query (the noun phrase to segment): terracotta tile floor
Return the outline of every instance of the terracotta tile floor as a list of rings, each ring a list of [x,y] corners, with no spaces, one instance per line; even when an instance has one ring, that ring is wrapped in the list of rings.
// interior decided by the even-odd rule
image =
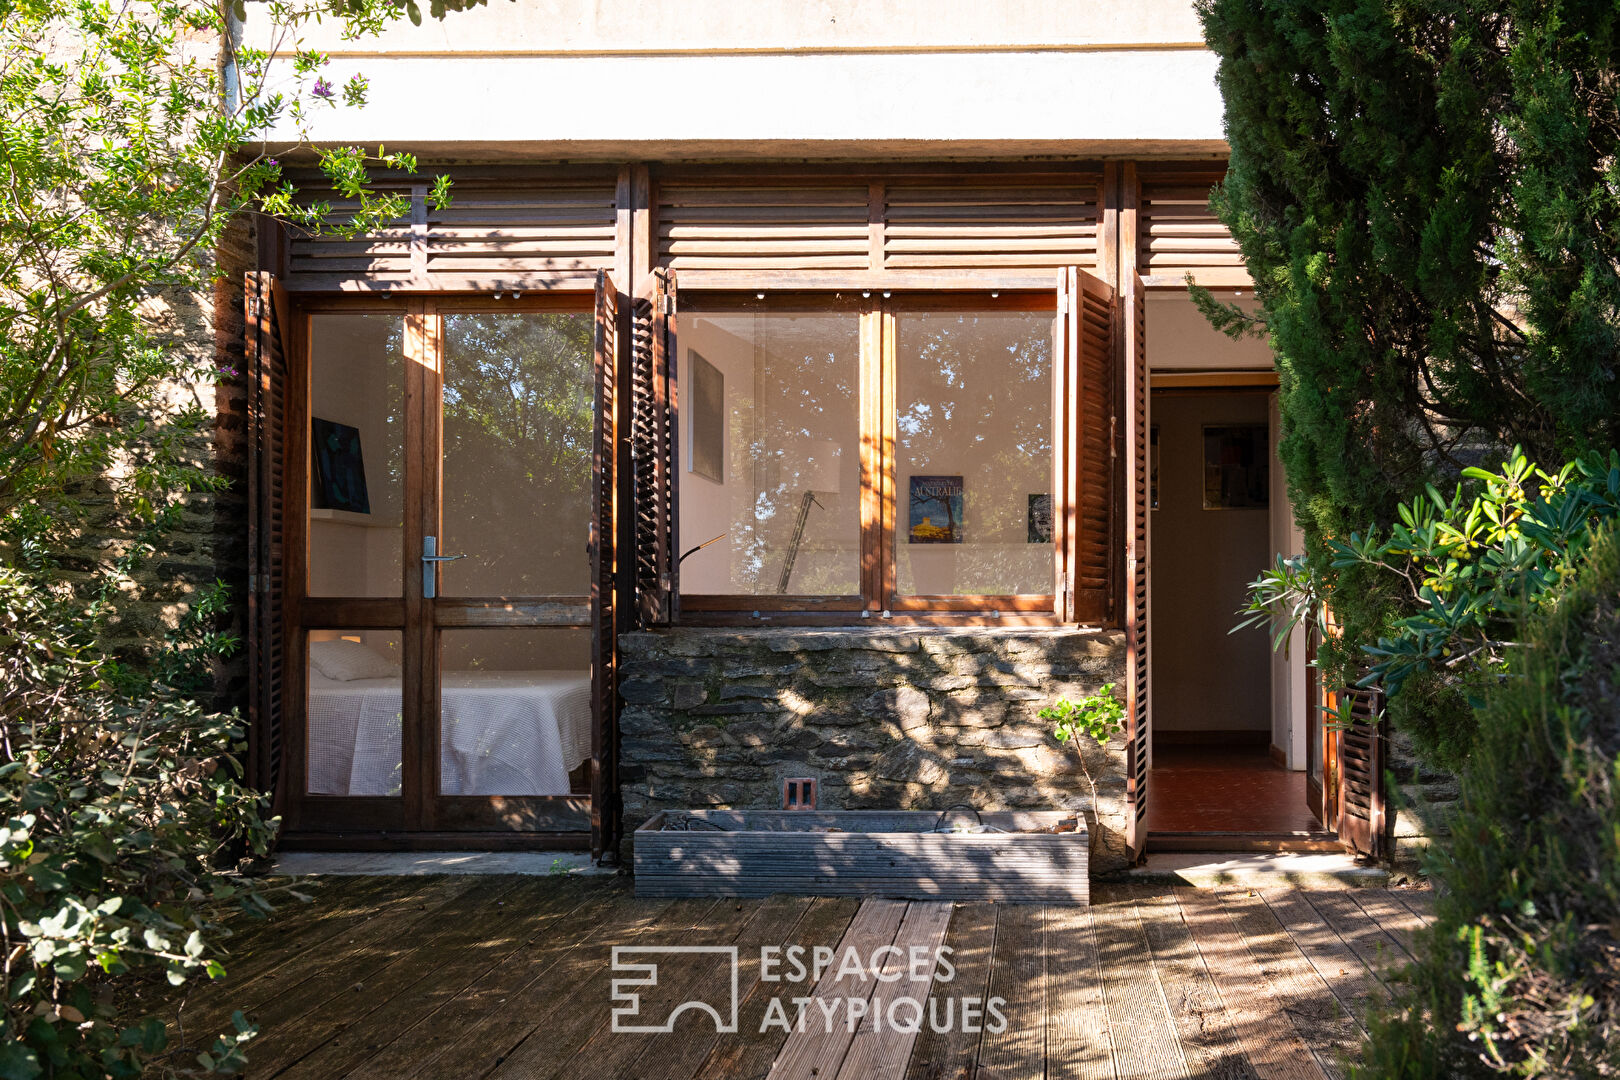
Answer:
[[[1288,771],[1274,764],[1264,750],[1227,750],[1204,746],[1156,747],[1150,778],[1147,826],[1150,832],[1276,832],[1321,831],[1306,805],[1306,774],[1302,771]]]

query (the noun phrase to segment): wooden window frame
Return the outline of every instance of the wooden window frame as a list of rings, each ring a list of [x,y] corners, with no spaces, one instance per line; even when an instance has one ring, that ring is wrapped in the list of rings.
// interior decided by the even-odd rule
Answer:
[[[859,317],[860,537],[860,596],[680,593],[681,624],[690,625],[823,624],[875,619],[886,625],[1062,626],[1060,583],[1064,558],[1062,536],[1054,534],[1052,593],[1015,595],[898,595],[894,549],[898,534],[896,474],[898,364],[896,316],[908,312],[1007,311],[1049,314],[1053,357],[1052,390],[1054,523],[1065,516],[1067,495],[1062,482],[1068,411],[1063,407],[1064,319],[1061,278],[1053,289],[1009,288],[993,280],[950,290],[859,289],[830,292],[802,289],[761,290],[745,286],[684,292],[682,314],[771,309],[853,311]]]

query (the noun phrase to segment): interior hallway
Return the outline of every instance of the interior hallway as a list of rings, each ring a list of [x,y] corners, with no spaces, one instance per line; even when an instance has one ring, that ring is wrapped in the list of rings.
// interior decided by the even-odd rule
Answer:
[[[1227,748],[1199,745],[1160,745],[1155,748],[1149,786],[1147,826],[1150,833],[1227,832],[1260,833],[1324,833],[1306,805],[1306,772],[1287,770],[1274,763],[1264,748]]]

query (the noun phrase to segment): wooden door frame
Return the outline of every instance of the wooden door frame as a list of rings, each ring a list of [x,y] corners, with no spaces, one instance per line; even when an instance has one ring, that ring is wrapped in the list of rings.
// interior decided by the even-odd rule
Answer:
[[[427,719],[438,715],[440,637],[447,628],[523,627],[591,630],[590,597],[448,597],[425,602],[415,556],[430,528],[437,528],[442,477],[442,314],[461,312],[592,312],[591,291],[570,290],[501,299],[448,293],[373,296],[294,294],[289,312],[287,401],[285,410],[287,591],[283,611],[287,659],[283,762],[285,792],[283,846],[310,849],[541,849],[590,847],[592,796],[447,796],[436,794],[439,726]],[[311,316],[343,312],[398,315],[404,323],[404,514],[401,556],[402,595],[382,598],[308,598],[308,515],[310,479]],[[416,780],[396,796],[337,796],[308,794],[307,642],[311,629],[394,629],[403,636],[401,770]]]

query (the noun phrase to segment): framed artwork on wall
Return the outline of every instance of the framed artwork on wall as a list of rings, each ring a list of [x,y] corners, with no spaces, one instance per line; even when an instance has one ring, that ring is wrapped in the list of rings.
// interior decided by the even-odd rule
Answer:
[[[964,485],[962,476],[914,476],[910,477],[909,494],[908,542],[914,544],[963,544]]]
[[[1033,544],[1049,544],[1053,542],[1052,497],[1050,493],[1030,493],[1028,497],[1027,528],[1027,542]]]
[[[1207,510],[1260,509],[1269,507],[1269,432],[1266,424],[1226,424],[1203,426],[1204,460],[1204,485],[1203,508]]]
[[[691,378],[690,398],[687,407],[689,422],[688,438],[689,472],[718,483],[724,483],[724,462],[726,453],[725,400],[724,374],[696,351],[689,351]]]
[[[370,514],[369,498],[364,467],[360,433],[356,427],[312,417],[314,483],[310,486],[313,508],[340,510],[364,514]]]

